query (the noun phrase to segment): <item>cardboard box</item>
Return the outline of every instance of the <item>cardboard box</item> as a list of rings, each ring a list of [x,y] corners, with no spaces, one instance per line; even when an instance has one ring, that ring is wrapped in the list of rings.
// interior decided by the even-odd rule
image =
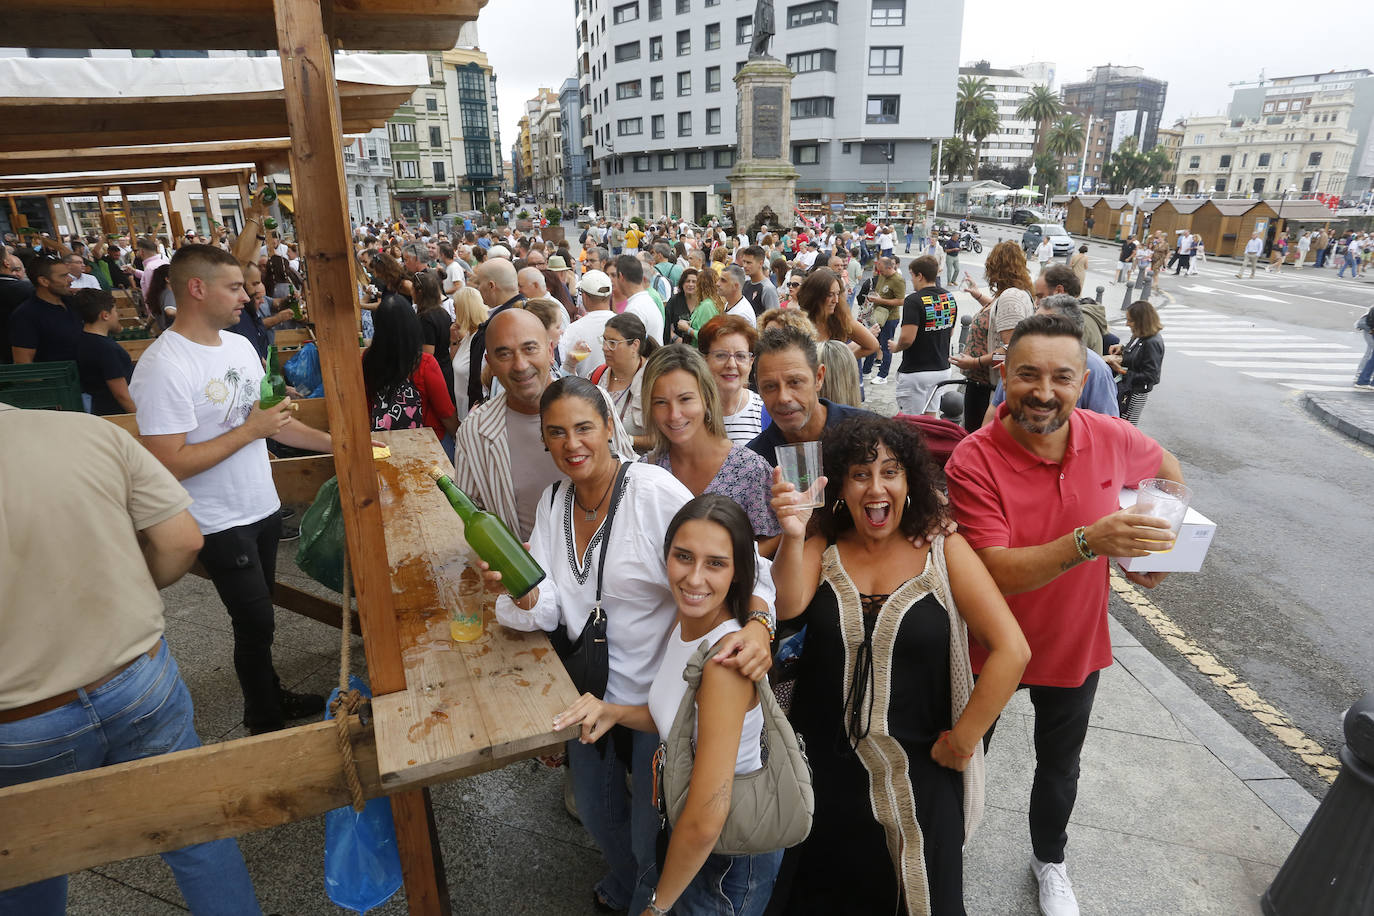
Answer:
[[[1216,531],[1216,524],[1190,506],[1174,548],[1170,551],[1154,553],[1144,557],[1124,558],[1112,558],[1112,562],[1129,571],[1142,572],[1196,572],[1200,570]],[[1135,489],[1122,488],[1119,495],[1119,505],[1124,509],[1135,505],[1137,494]]]

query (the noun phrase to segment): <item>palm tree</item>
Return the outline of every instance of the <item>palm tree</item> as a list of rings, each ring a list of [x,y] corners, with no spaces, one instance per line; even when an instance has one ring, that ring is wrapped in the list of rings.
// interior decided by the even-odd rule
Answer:
[[[967,132],[975,140],[973,179],[977,181],[980,167],[982,145],[987,137],[998,132],[1000,128],[1000,120],[993,102],[986,101],[973,109],[965,119],[964,126]]]
[[[1046,133],[1045,141],[1047,150],[1061,157],[1077,154],[1082,150],[1085,135],[1082,122],[1072,114],[1064,114],[1057,119]]]
[[[973,147],[964,139],[957,137],[944,140],[941,161],[942,169],[952,183],[958,176],[969,173],[975,165],[974,152]]]
[[[1035,123],[1035,139],[1032,150],[1039,153],[1043,129],[1046,123],[1060,116],[1063,112],[1062,101],[1046,85],[1034,86],[1015,112],[1017,118]]]
[[[1060,162],[1057,156],[1049,152],[1043,152],[1035,155],[1032,160],[1036,170],[1035,176],[1038,184],[1042,185],[1050,192],[1056,191],[1060,177]]]
[[[970,132],[967,126],[968,117],[982,104],[991,102],[991,88],[986,77],[965,75],[959,78],[955,109],[955,119],[954,128],[956,135],[967,137]]]

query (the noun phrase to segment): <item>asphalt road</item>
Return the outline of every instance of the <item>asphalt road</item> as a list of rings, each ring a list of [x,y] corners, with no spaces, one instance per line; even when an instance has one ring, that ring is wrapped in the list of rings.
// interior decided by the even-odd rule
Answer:
[[[1374,281],[1336,279],[1334,269],[1293,271],[1235,280],[1236,264],[1215,259],[1194,277],[1165,277],[1158,297],[1167,348],[1162,383],[1150,396],[1140,427],[1180,457],[1197,508],[1219,526],[1202,572],[1172,576],[1147,595],[1194,640],[1332,755],[1342,746],[1340,717],[1349,705],[1374,686],[1374,629],[1371,625],[1370,543],[1374,521],[1368,490],[1374,478],[1374,452],[1310,418],[1299,404],[1301,390],[1348,389],[1360,354],[1352,322],[1374,303]],[[1115,596],[1112,613],[1179,676],[1287,771],[1320,797],[1328,785],[1248,712],[1241,710],[1214,678],[1205,676]],[[1109,316],[1119,316],[1125,288],[1111,283],[1117,247],[1092,243],[1087,293],[1103,284]],[[1020,228],[984,226],[985,255],[991,240],[1020,237]],[[960,264],[980,279],[983,256],[964,254]],[[975,310],[967,296],[960,296],[962,311]]]

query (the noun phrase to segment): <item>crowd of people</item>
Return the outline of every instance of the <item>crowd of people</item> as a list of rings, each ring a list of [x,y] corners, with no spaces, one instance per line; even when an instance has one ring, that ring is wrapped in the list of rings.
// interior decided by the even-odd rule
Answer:
[[[477,228],[449,235],[397,223],[359,226],[355,238],[366,410],[373,429],[430,428],[452,457],[455,483],[527,543],[548,578],[517,599],[487,570],[500,623],[576,643],[601,609],[608,652],[606,678],[563,714],[573,807],[607,861],[606,875],[589,891],[598,909],[634,913],[962,912],[962,847],[982,816],[983,763],[999,713],[1015,690],[1029,689],[1037,737],[1029,823],[1042,910],[1054,916],[1078,912],[1065,864],[1067,832],[1099,669],[1109,666],[1107,557],[1141,556],[1170,539],[1167,523],[1117,508],[1116,491],[1149,476],[1182,480],[1177,460],[1132,425],[1162,363],[1159,315],[1144,301],[1127,311],[1132,337],[1121,345],[1072,268],[1052,264],[1032,280],[1019,245],[1004,241],[989,253],[984,289],[965,273],[960,289],[981,304],[963,348],[953,356],[957,303],[939,254],[899,260],[891,227],[870,254],[864,226],[732,234],[666,222],[623,229],[595,220],[574,244],[537,229]],[[257,399],[272,331],[298,315],[285,303],[310,280],[288,246],[261,229],[265,209],[255,201],[241,236],[167,247],[138,238],[97,276],[124,280],[147,320],[168,322],[130,373],[108,346],[87,346],[110,384],[96,411],[135,413],[141,447],[101,420],[0,408],[8,442],[71,434],[100,444],[44,467],[55,478],[71,462],[91,461],[72,493],[113,488],[129,513],[115,539],[126,554],[140,530],[152,541],[139,600],[110,612],[128,638],[104,640],[48,677],[43,662],[66,653],[65,630],[28,619],[0,655],[0,779],[15,784],[52,772],[15,749],[40,739],[55,749],[87,740],[66,713],[154,672],[181,700],[156,712],[191,747],[190,701],[164,645],[157,592],[199,558],[227,609],[247,730],[262,734],[323,710],[323,698],[284,690],[272,664],[274,567],[284,519],[267,460],[273,448],[331,452],[330,436]],[[767,765],[761,686],[787,687],[790,726],[806,740],[815,804],[810,833],[797,845],[742,852],[727,847],[735,781]],[[11,322],[15,358],[60,359],[117,325],[108,290],[77,290],[60,252],[28,259],[39,323]],[[702,644],[689,792],[665,830],[654,800],[654,751],[670,736],[685,694],[684,673]],[[215,873],[232,887],[233,913],[253,913],[251,884],[232,840],[168,859],[189,899]],[[953,365],[968,378],[957,447],[935,451],[936,395]],[[779,451],[819,441],[825,473],[817,506],[781,477]],[[119,736],[97,701],[95,715],[112,746],[81,760],[85,768],[155,751],[132,736]],[[881,385],[895,372],[899,418],[885,419],[863,408],[863,383]],[[0,895],[0,902],[56,899],[66,884],[45,882]],[[784,674],[772,661],[782,637],[803,645]],[[30,495],[0,493],[6,513],[39,512]],[[0,455],[0,469],[27,467],[23,449]],[[171,523],[170,558],[156,546]],[[1162,574],[1127,574],[1152,587]]]

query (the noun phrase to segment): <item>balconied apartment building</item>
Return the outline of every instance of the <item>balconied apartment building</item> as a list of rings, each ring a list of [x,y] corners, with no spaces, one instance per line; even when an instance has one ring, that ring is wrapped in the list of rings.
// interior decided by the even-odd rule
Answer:
[[[752,39],[753,4],[730,0],[574,0],[584,155],[588,157],[594,203],[612,216],[687,216],[721,215],[737,150],[735,73],[746,62]],[[798,197],[819,212],[852,212],[864,202],[889,196],[910,206],[930,191],[930,152],[935,138],[951,136],[963,5],[960,0],[932,7],[907,0],[845,0],[843,16],[839,0],[814,0],[776,5],[776,32],[769,52],[797,72],[791,87],[791,157],[800,175]]]

